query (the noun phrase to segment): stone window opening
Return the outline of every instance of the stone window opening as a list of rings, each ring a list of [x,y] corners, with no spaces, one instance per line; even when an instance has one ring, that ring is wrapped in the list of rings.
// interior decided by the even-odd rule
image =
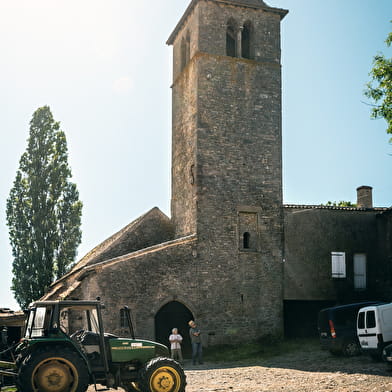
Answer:
[[[226,37],[226,55],[232,57],[252,59],[252,26],[249,21],[245,22],[242,27],[238,27],[234,19],[230,19],[227,24]]]
[[[258,213],[253,208],[249,207],[242,206],[238,213],[238,228],[237,233],[238,237],[238,248],[240,252],[258,252],[258,249],[260,249],[259,242],[260,240],[258,232]]]
[[[193,164],[191,164],[189,171],[189,180],[191,185],[194,185],[195,183],[195,165]]]
[[[243,27],[242,29],[241,36],[241,43],[242,57],[247,59],[251,59],[252,58],[251,53],[251,24],[250,22],[246,22]]]
[[[125,309],[120,309],[120,328],[127,328],[128,326],[127,317]]]
[[[232,19],[230,19],[227,25],[226,36],[226,55],[232,57],[237,57],[237,30],[236,22]]]
[[[183,70],[186,66],[188,63],[190,59],[190,34],[191,33],[187,32],[186,36],[182,38],[181,45],[181,70]]]
[[[251,236],[249,232],[245,232],[243,235],[243,249],[250,249],[250,238]]]

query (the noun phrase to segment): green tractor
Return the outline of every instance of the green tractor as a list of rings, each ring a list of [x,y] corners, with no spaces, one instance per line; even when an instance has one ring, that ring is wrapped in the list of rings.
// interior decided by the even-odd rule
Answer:
[[[14,377],[19,392],[85,392],[90,384],[94,384],[97,391],[97,384],[107,388],[122,388],[126,391],[151,392],[184,392],[186,383],[184,371],[180,364],[169,357],[168,347],[159,343],[135,338],[128,307],[122,309],[128,321],[131,338],[123,338],[104,332],[101,311],[104,307],[100,301],[81,301],[66,300],[62,301],[42,301],[33,303],[28,310],[24,336],[14,351],[15,362],[0,362],[0,375]]]

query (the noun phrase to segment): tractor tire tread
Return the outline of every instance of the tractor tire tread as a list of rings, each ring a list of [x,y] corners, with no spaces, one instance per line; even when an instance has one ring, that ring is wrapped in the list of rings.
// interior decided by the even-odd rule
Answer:
[[[54,346],[43,346],[28,354],[23,360],[19,368],[16,380],[17,391],[22,392],[37,392],[31,383],[32,373],[34,369],[40,362],[46,358],[55,357],[63,357],[72,363],[76,368],[78,372],[79,380],[78,384],[74,391],[75,392],[85,392],[88,387],[90,378],[87,367],[83,359],[73,350],[68,347],[66,347],[59,345]]]
[[[173,390],[167,392],[185,392],[186,382],[186,377],[183,369],[181,365],[176,361],[170,358],[162,357],[157,357],[150,360],[142,369],[140,375],[140,388],[142,392],[158,392],[150,389],[150,378],[153,372],[158,368],[164,366],[173,368],[177,373],[180,379],[179,385]]]

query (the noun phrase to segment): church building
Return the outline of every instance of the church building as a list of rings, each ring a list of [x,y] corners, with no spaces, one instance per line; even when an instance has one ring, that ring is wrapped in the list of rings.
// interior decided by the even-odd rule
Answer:
[[[286,334],[295,331],[295,322],[303,318],[304,323],[311,323],[321,305],[370,296],[389,296],[381,289],[389,284],[389,275],[376,271],[391,264],[391,210],[371,206],[371,187],[360,187],[357,195],[365,197],[365,204],[355,207],[285,206],[282,197],[282,122],[280,25],[288,11],[268,6],[261,0],[192,0],[167,41],[173,48],[172,120],[172,177],[171,218],[155,207],[96,247],[79,261],[71,271],[53,284],[43,299],[94,299],[99,296],[106,305],[105,323],[109,331],[120,335],[126,334],[124,314],[119,309],[125,305],[131,309],[137,334],[167,343],[171,328],[177,327],[186,340],[188,320],[195,319],[203,330],[203,343],[207,345],[236,342]]]

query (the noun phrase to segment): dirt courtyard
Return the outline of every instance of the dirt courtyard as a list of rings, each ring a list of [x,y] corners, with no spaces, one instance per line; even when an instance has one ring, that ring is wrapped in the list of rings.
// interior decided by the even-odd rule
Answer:
[[[260,359],[247,363],[236,364],[224,363],[206,363],[202,365],[193,366],[187,361],[184,366],[187,378],[186,392],[333,392],[392,392],[392,373],[384,362],[377,363],[365,356],[360,356],[352,358],[334,357],[327,352],[316,349],[292,352],[267,359]],[[94,392],[94,388],[90,387],[88,392]]]

